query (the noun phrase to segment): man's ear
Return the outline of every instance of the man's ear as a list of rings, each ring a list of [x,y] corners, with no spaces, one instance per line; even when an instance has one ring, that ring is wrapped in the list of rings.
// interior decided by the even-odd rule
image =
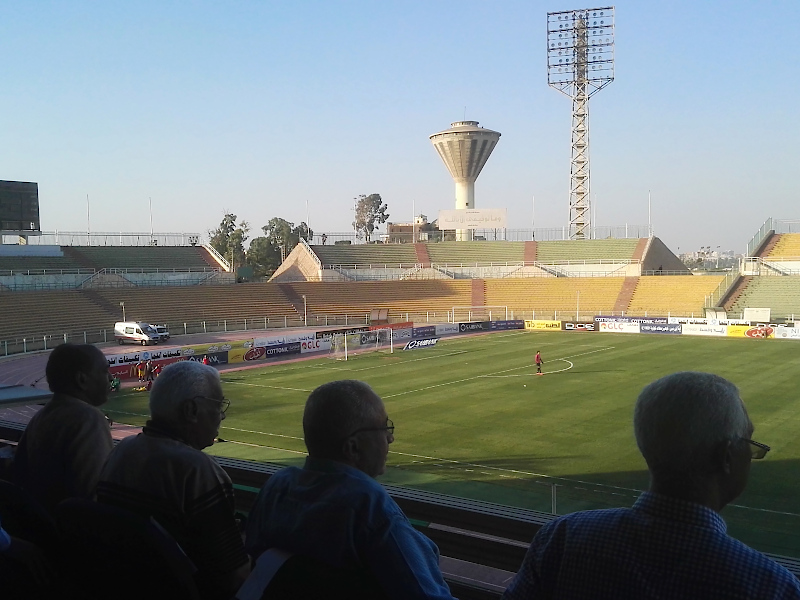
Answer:
[[[734,460],[733,453],[734,449],[733,444],[730,440],[728,440],[718,443],[711,454],[712,467],[714,471],[729,475],[732,473]]]
[[[192,399],[185,399],[182,403],[180,409],[180,413],[184,420],[191,423],[197,422],[198,418],[198,411],[199,413],[198,404]]]
[[[77,371],[74,375],[73,380],[75,387],[75,389],[80,391],[84,390],[88,381],[88,377],[86,373],[82,371]]]
[[[350,436],[342,444],[342,456],[349,462],[355,462],[360,455],[360,447],[358,439],[356,436]]]

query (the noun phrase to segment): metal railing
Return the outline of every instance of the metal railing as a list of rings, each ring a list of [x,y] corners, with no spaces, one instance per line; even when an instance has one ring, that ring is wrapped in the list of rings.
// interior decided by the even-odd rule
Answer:
[[[50,232],[44,231],[37,235],[27,234],[27,245],[83,246],[194,246],[206,243],[206,235],[199,233],[175,232],[159,233],[139,232],[82,232],[56,231]],[[18,236],[5,235],[1,237],[16,240]]]

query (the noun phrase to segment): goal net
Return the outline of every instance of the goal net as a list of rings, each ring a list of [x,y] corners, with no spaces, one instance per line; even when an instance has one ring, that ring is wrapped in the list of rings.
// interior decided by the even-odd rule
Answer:
[[[393,353],[393,334],[390,328],[368,331],[357,333],[337,333],[332,336],[329,357],[336,360],[349,360],[352,356],[368,352],[372,352]]]

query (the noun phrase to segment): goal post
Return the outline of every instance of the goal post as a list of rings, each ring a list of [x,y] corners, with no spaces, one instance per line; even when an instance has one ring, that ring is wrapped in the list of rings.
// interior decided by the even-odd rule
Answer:
[[[374,330],[352,333],[337,333],[332,336],[329,354],[329,358],[337,360],[349,360],[353,355],[371,352],[394,353],[393,331],[390,327]]]
[[[455,323],[463,321],[470,321],[478,319],[485,320],[496,320],[500,318],[507,320],[509,319],[509,311],[507,305],[487,305],[485,306],[453,306],[450,315],[450,322]]]
[[[393,330],[390,328],[385,328],[383,329],[375,330],[376,335],[375,346],[375,351],[382,352],[393,354]]]
[[[347,335],[343,333],[336,333],[331,338],[331,345],[329,353],[329,358],[336,360],[348,360],[348,354]]]

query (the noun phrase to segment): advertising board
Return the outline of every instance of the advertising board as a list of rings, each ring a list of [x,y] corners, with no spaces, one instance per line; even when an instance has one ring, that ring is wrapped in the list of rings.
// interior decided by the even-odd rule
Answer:
[[[685,324],[681,325],[683,335],[691,335],[714,336],[720,337],[727,335],[728,326],[722,325]]]
[[[440,210],[437,223],[439,230],[470,229],[501,229],[507,227],[507,209],[462,209]]]
[[[463,322],[458,324],[459,329],[459,333],[468,333],[484,331],[489,331],[491,327],[489,320],[484,322]]]
[[[342,334],[359,333],[370,330],[368,327],[347,327],[349,328],[333,329],[315,332],[315,337],[318,339],[329,338],[336,334]]]
[[[459,333],[459,325],[456,323],[446,323],[444,324],[439,324],[435,325],[435,334],[438,336],[451,335]]]
[[[746,325],[735,325],[727,327],[727,335],[733,337],[762,338],[774,338],[774,328],[767,325],[758,325],[754,326]]]
[[[413,328],[409,328],[395,329],[392,333],[393,339],[396,340],[411,339],[413,332]]]
[[[668,317],[642,317],[620,316],[605,316],[602,315],[594,317],[594,323],[603,322],[639,323],[658,324],[666,324],[670,321]]]
[[[774,334],[776,338],[781,339],[800,339],[800,328],[794,327],[780,327],[775,329]]]
[[[524,328],[532,330],[561,330],[561,321],[547,320],[524,320]]]
[[[426,339],[415,339],[408,342],[404,346],[403,350],[412,350],[419,349],[428,348],[432,347],[436,345],[440,338],[428,338]]]
[[[305,353],[325,351],[329,351],[331,347],[331,338],[323,339],[316,339],[313,335],[310,339],[304,340],[300,342],[301,348],[301,353],[305,354]]]
[[[615,321],[607,322],[604,321],[599,323],[599,332],[620,333],[640,333],[640,323],[632,322],[613,322]]]
[[[435,326],[431,325],[432,326],[415,327],[413,328],[412,337],[415,338],[431,337],[431,336],[435,335]]]
[[[491,321],[491,330],[507,330],[524,329],[524,320],[501,320],[499,321]]]
[[[369,330],[387,329],[391,329],[393,330],[409,328],[413,327],[413,322],[407,321],[409,322],[394,323],[390,324],[378,325],[373,325],[369,327]]]
[[[583,322],[565,321],[561,321],[561,329],[565,331],[576,331],[591,332],[595,331],[595,322]]]
[[[680,335],[682,328],[681,324],[674,324],[670,323],[666,324],[656,324],[640,323],[640,332],[648,334],[665,334]]]

